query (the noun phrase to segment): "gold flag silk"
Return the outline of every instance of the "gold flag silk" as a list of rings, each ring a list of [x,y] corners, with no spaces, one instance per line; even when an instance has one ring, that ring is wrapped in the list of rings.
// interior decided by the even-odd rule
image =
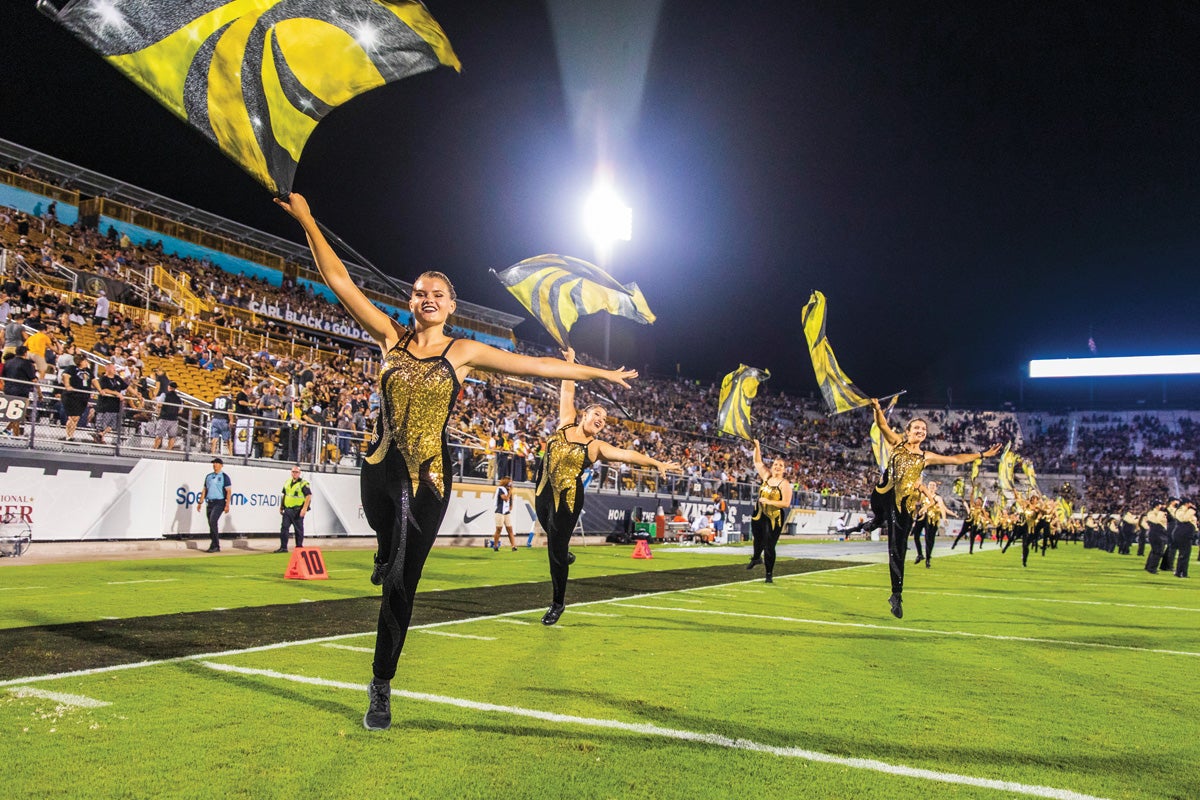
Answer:
[[[826,303],[824,295],[818,291],[814,291],[802,312],[802,323],[817,381],[830,413],[839,413],[870,404],[870,399],[859,390],[840,368],[825,333],[826,321]]]
[[[997,467],[999,493],[1002,501],[1006,494],[1011,494],[1015,500],[1016,495],[1013,483],[1017,455],[1011,448],[1011,443],[1007,443],[1001,455]]]
[[[200,132],[255,179],[280,197],[289,193],[303,147],[318,122],[334,108],[366,90],[445,64],[458,70],[461,66],[443,31],[421,3],[414,0],[74,0],[54,17],[157,101]]]
[[[751,402],[757,394],[759,384],[771,377],[768,370],[751,367],[741,364],[738,369],[725,376],[722,382],[719,396],[718,419],[718,431],[749,440],[754,438],[751,433]]]
[[[568,346],[568,333],[579,317],[603,311],[644,324],[652,324],[656,319],[636,283],[622,285],[598,267],[583,260],[560,255],[548,254],[524,260],[500,272],[492,271],[507,289],[551,335],[564,348]]]

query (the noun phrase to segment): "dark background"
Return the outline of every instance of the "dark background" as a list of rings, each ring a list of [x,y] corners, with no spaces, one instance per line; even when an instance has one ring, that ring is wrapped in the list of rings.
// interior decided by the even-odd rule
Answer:
[[[1200,352],[1195,265],[1200,261],[1200,8],[1193,3],[924,3],[920,4],[665,1],[654,38],[639,119],[619,154],[618,179],[634,212],[634,240],[618,246],[611,270],[621,282],[638,281],[659,320],[652,328],[614,323],[613,358],[641,369],[714,380],[743,362],[772,370],[771,389],[806,394],[816,389],[798,317],[813,288],[829,300],[828,333],[842,366],[864,391],[877,395],[907,388],[913,401],[957,405],[1028,401],[1197,402],[1194,380],[1019,382],[1029,358],[1085,356],[1091,334],[1101,356]],[[430,267],[448,272],[465,300],[524,314],[488,273],[544,251],[591,257],[579,220],[595,152],[574,135],[549,18],[542,2],[428,1],[464,64],[461,75],[445,68],[367,93],[333,112],[309,140],[295,183],[327,224],[382,269],[407,279]],[[0,13],[0,136],[243,223],[296,240],[300,234],[259,185],[25,0],[6,0]],[[579,348],[600,352],[597,324],[581,328]],[[535,323],[525,322],[517,334],[537,339]]]

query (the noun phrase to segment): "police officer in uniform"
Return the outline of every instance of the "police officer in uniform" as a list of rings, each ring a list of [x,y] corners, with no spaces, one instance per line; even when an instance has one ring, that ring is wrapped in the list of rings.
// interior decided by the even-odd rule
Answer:
[[[205,510],[209,526],[211,545],[205,552],[213,553],[221,551],[218,527],[221,515],[229,513],[231,500],[231,481],[228,475],[223,472],[223,460],[215,456],[212,461],[213,471],[208,474],[204,480],[203,489],[197,504],[197,512],[206,506]]]
[[[274,553],[288,553],[289,528],[294,529],[296,548],[303,547],[304,529],[303,523],[311,502],[311,491],[308,482],[301,478],[301,469],[298,465],[292,467],[290,480],[285,483],[282,490],[281,515],[280,546]]]

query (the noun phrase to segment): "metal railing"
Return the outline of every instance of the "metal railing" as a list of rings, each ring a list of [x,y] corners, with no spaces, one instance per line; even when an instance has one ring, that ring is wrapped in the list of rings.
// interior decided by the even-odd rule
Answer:
[[[7,379],[0,400],[0,447],[29,450],[78,458],[102,456],[203,461],[217,454],[228,462],[247,465],[302,464],[308,471],[350,473],[360,470],[370,432],[284,418],[279,412],[240,414],[183,404],[176,405],[146,400],[131,389],[116,400],[116,411],[97,411],[109,403],[100,403],[96,391],[74,390],[50,381],[34,383]],[[710,499],[716,491],[729,501],[752,503],[757,496],[758,484],[675,473],[660,474],[655,470],[620,464],[596,464],[588,491],[677,499]],[[516,456],[511,451],[491,451],[468,440],[463,433],[451,430],[450,469],[455,481],[493,482],[507,476],[519,483],[531,484],[536,474],[536,460]],[[838,511],[862,511],[864,498],[794,490],[792,507]],[[67,414],[80,409],[76,418]]]

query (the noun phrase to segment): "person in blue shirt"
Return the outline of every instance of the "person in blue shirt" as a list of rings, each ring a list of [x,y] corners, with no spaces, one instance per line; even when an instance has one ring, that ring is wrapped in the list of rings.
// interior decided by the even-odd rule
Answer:
[[[197,511],[205,508],[209,526],[211,545],[205,552],[212,553],[220,551],[218,526],[221,515],[229,513],[231,496],[231,481],[228,475],[223,472],[223,460],[217,457],[212,460],[213,471],[205,477],[201,494],[197,504]]]

